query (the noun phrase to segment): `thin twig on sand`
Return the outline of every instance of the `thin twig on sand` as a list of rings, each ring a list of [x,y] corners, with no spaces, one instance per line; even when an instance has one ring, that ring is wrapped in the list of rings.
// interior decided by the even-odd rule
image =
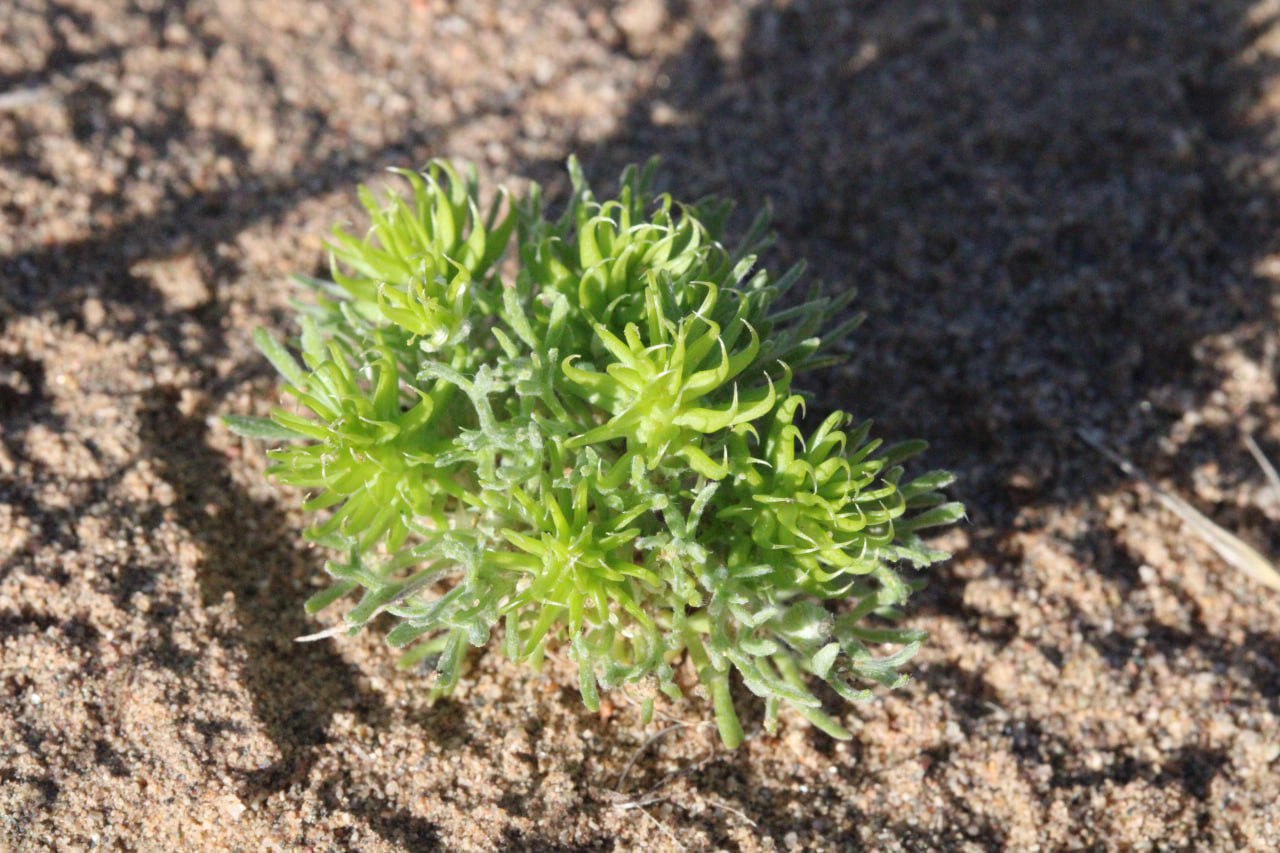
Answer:
[[[639,758],[649,747],[668,734],[679,730],[711,727],[713,723],[707,722],[690,723],[676,722],[651,736],[633,752],[620,774],[613,791],[609,792],[615,800],[613,807],[622,810],[638,810],[654,823],[682,849],[687,849],[665,825],[650,813],[647,807],[665,801],[686,809],[688,805],[658,793],[675,780],[694,772],[716,757],[718,753],[714,750],[701,758],[665,776],[642,794],[630,797],[624,795],[623,790],[627,778]],[[703,800],[708,806],[734,814],[753,827],[757,826],[756,822],[742,811],[723,802],[705,796]]]
[[[1227,563],[1267,587],[1280,591],[1280,575],[1270,561],[1249,545],[1205,516],[1181,498],[1165,490],[1149,478],[1141,469],[1105,445],[1097,434],[1080,428],[1077,432],[1082,441],[1118,466],[1123,472],[1140,480],[1147,485],[1164,506],[1173,512],[1189,526]]]
[[[712,724],[706,722],[692,723],[678,722],[659,731],[650,737],[639,747],[633,753],[621,772],[613,790],[621,794],[627,777],[641,755],[651,746],[669,733],[683,729],[707,727]]]
[[[1272,499],[1280,501],[1280,474],[1258,445],[1252,435],[1246,433],[1243,440],[1247,448],[1263,472],[1269,484]]]
[[[0,113],[18,110],[38,104],[56,100],[58,96],[47,86],[35,86],[0,92]]]

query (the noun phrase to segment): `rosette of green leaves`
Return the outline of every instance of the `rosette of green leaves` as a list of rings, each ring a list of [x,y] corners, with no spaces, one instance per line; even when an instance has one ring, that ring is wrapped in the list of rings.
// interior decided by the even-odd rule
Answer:
[[[492,270],[506,252],[516,218],[502,211],[508,194],[503,189],[482,218],[474,169],[465,180],[448,162],[435,161],[422,173],[399,169],[390,170],[410,184],[408,196],[393,191],[381,200],[368,187],[360,187],[359,197],[372,222],[362,239],[337,226],[332,230],[331,282],[305,281],[322,293],[322,303],[331,333],[364,334],[376,329],[405,349],[413,346],[430,353],[439,353],[466,343],[475,320],[494,310]]]
[[[734,679],[765,700],[768,727],[785,702],[834,735],[848,736],[807,687],[806,672],[850,699],[864,698],[869,681],[892,685],[921,637],[890,624],[911,588],[893,569],[900,562],[923,566],[945,556],[922,545],[915,531],[956,520],[963,511],[940,494],[950,479],[938,472],[901,485],[902,462],[919,444],[880,449],[865,423],[846,434],[850,417],[837,411],[805,438],[791,375],[826,359],[820,326],[842,312],[849,296],[788,301],[801,267],[775,278],[755,264],[768,239],[763,216],[734,249],[723,241],[729,206],[713,199],[686,206],[650,192],[653,168],[627,170],[617,198],[598,202],[571,160],[572,198],[561,217],[547,218],[536,185],[520,200],[500,196],[482,218],[477,185],[441,162],[406,178],[408,195],[360,193],[373,223],[363,240],[335,231],[333,282],[308,281],[318,298],[302,307],[301,361],[263,332],[256,336],[296,405],[273,410],[269,419],[230,418],[234,430],[288,444],[270,451],[272,475],[311,494],[305,508],[325,513],[307,535],[343,554],[325,566],[334,583],[307,604],[313,611],[360,591],[341,629],[357,630],[382,612],[396,617],[390,644],[407,649],[403,663],[431,660],[443,694],[461,677],[467,647],[485,645],[497,628],[510,658],[537,666],[550,646],[563,647],[578,666],[583,700],[595,709],[601,691],[651,679],[669,696],[680,696],[683,660],[711,695],[722,737],[731,746],[743,737],[731,693]],[[835,330],[836,338],[856,326],[856,316]]]

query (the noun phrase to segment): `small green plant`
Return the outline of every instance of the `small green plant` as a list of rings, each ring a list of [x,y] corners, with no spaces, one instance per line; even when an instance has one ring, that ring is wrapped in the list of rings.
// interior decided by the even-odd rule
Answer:
[[[795,373],[827,363],[819,326],[842,313],[850,294],[783,304],[803,269],[775,277],[755,265],[769,238],[763,214],[735,249],[722,242],[730,205],[712,198],[687,205],[650,193],[654,165],[625,171],[617,199],[598,201],[571,159],[572,199],[558,219],[547,216],[536,185],[518,200],[502,192],[483,214],[476,181],[437,161],[423,173],[402,172],[409,192],[382,199],[360,189],[373,223],[364,239],[334,230],[331,281],[306,280],[316,297],[300,307],[300,336],[289,349],[259,329],[255,341],[285,379],[283,391],[297,403],[264,419],[232,416],[228,425],[243,436],[289,442],[268,452],[277,481],[309,491],[305,509],[326,513],[307,536],[342,555],[325,565],[333,583],[306,603],[312,613],[359,592],[343,626],[354,632],[384,612],[398,620],[386,639],[405,651],[403,666],[430,659],[438,675],[436,694],[448,693],[459,680],[467,647],[487,644],[497,628],[510,659],[538,666],[549,647],[560,647],[577,665],[583,702],[596,710],[600,692],[648,679],[674,699],[695,676],[710,695],[723,743],[735,747],[744,736],[730,695],[733,673],[765,703],[765,726],[772,730],[783,702],[835,737],[850,736],[820,705],[805,676],[817,677],[849,701],[865,699],[872,683],[896,686],[923,633],[892,626],[912,587],[893,568],[902,562],[920,568],[948,556],[923,545],[917,531],[957,521],[964,511],[940,492],[953,478],[937,471],[903,483],[901,462],[925,446],[913,441],[886,448],[840,411],[806,434],[800,424],[804,400],[790,387]],[[825,338],[838,339],[857,326],[853,317]]]

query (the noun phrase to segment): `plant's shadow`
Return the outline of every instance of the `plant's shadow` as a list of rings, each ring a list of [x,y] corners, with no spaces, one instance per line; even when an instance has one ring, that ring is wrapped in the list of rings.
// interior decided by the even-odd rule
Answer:
[[[955,466],[979,522],[1002,527],[1029,495],[1011,495],[1007,481],[1018,472],[1031,474],[1031,500],[1066,503],[1115,481],[1087,474],[1105,465],[1073,439],[1074,427],[1097,425],[1116,441],[1149,443],[1225,378],[1195,371],[1194,347],[1210,336],[1236,331],[1253,347],[1272,321],[1273,282],[1256,271],[1280,241],[1280,202],[1260,173],[1272,124],[1244,121],[1275,69],[1266,59],[1242,57],[1269,22],[1252,18],[1253,2],[1167,4],[1136,0],[1093,6],[1049,2],[896,4],[806,0],[754,11],[738,57],[726,62],[722,45],[700,33],[659,78],[668,84],[635,102],[624,130],[586,155],[587,172],[606,184],[623,164],[660,154],[665,182],[686,197],[714,191],[754,209],[769,200],[780,238],[773,264],[809,259],[812,273],[833,288],[856,287],[870,320],[841,345],[851,358],[849,369],[803,380],[823,407],[842,407],[875,419],[886,436],[925,435],[934,445],[929,460]]]

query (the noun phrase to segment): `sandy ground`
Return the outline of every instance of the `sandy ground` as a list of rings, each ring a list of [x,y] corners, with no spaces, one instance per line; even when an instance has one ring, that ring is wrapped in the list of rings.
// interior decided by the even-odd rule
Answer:
[[[1269,554],[1280,555],[1280,503],[1240,443],[1246,430],[1280,458],[1275,371],[1280,215],[1276,4],[1230,0],[899,2],[436,2],[0,1],[0,848],[19,850],[789,850],[1276,849],[1280,842],[1280,601],[1229,569],[1152,498],[1074,439],[1076,427],[1096,427],[1163,483]],[[972,522],[943,538],[957,552],[914,603],[909,621],[933,633],[907,688],[839,713],[856,738],[837,744],[793,717],[730,754],[719,750],[701,703],[674,705],[649,729],[623,700],[590,716],[563,666],[534,675],[479,652],[454,699],[428,707],[422,676],[397,674],[377,635],[302,646],[291,639],[322,627],[300,610],[324,558],[301,542],[297,498],[264,482],[262,450],[230,437],[216,416],[268,408],[274,378],[249,341],[255,325],[288,332],[288,272],[323,270],[322,238],[332,222],[358,222],[354,185],[438,154],[476,161],[487,179],[563,186],[559,165],[571,150],[605,183],[629,160],[662,154],[667,185],[690,197],[710,190],[775,207],[781,235],[773,263],[806,257],[832,287],[857,286],[870,320],[848,343],[849,365],[808,381],[824,400],[876,418],[884,435],[929,437],[932,463],[956,468]],[[673,720],[689,724],[640,749]]]

